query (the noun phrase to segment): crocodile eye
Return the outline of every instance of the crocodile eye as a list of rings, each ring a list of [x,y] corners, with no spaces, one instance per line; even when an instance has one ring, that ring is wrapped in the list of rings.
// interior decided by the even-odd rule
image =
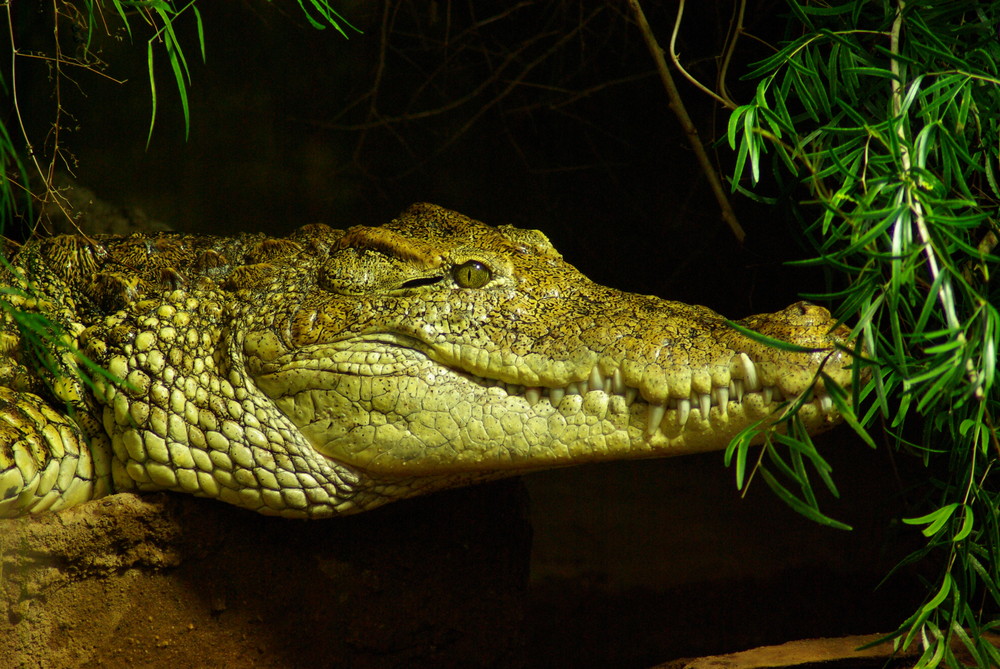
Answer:
[[[453,270],[453,276],[457,284],[463,288],[479,288],[487,284],[490,280],[492,276],[491,270],[481,262],[471,260],[456,266]]]

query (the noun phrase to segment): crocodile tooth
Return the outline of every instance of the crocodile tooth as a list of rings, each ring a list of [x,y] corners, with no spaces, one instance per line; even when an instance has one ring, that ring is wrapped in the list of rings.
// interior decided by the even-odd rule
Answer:
[[[550,388],[549,393],[550,403],[554,406],[558,406],[567,392],[564,388]]]
[[[743,367],[745,378],[745,386],[748,391],[756,391],[760,389],[759,381],[755,365],[745,353],[740,353],[739,355],[740,361]]]
[[[629,386],[626,389],[624,394],[626,402],[626,404],[630,405],[636,401],[639,392],[637,388]]]
[[[579,389],[579,394],[586,395],[590,390],[589,384],[587,380],[583,380],[578,383]]]
[[[744,384],[742,379],[733,379],[731,382],[731,394],[734,398],[737,403],[742,403],[743,399],[744,391]]]
[[[652,435],[658,429],[660,424],[666,413],[666,407],[663,405],[654,403],[649,405],[647,416],[647,420],[646,435]]]
[[[818,394],[816,401],[821,412],[825,414],[829,413],[832,410],[833,406],[832,398],[827,394],[823,393],[824,394]]]
[[[686,425],[687,420],[688,420],[691,408],[690,400],[686,398],[677,400],[678,423],[682,426]]]
[[[524,391],[524,396],[530,405],[535,405],[541,398],[541,389],[537,387],[526,387]]]
[[[698,404],[703,421],[708,419],[711,406],[711,397],[707,394],[700,394],[698,397]]]
[[[567,385],[565,390],[566,394],[575,395],[580,395],[581,391],[580,384],[572,382]]]
[[[773,391],[775,389],[771,386],[765,386],[762,390],[762,394],[765,405],[770,404],[773,398]]]
[[[591,370],[589,380],[589,390],[606,390],[604,380],[596,364]]]
[[[730,389],[727,385],[724,387],[719,387],[715,389],[716,393],[716,399],[722,416],[727,416]]]
[[[611,389],[614,394],[623,395],[626,393],[626,388],[621,370],[616,367],[611,378]]]

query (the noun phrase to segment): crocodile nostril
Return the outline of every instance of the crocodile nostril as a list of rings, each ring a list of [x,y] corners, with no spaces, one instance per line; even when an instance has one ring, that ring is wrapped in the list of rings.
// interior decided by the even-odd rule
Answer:
[[[796,321],[806,326],[815,326],[830,320],[831,317],[829,311],[824,307],[804,301],[799,301],[787,309],[796,320]]]

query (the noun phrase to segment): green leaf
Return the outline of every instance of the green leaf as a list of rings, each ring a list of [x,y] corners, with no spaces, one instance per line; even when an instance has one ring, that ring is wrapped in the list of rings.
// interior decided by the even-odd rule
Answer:
[[[955,509],[959,507],[959,503],[952,503],[939,508],[928,514],[915,518],[903,518],[902,521],[907,524],[914,525],[929,525],[922,530],[924,536],[931,537],[937,534],[937,533],[951,517]]]
[[[959,542],[965,540],[971,533],[974,527],[974,513],[972,507],[966,505],[962,505],[962,509],[964,513],[962,525],[958,531],[952,539],[953,542]]]
[[[951,590],[953,582],[951,574],[946,572],[943,577],[941,587],[931,600],[924,604],[921,609],[921,613],[929,614],[931,612],[942,604]]]
[[[735,474],[737,489],[741,490],[745,487],[746,463],[750,446],[753,440],[760,432],[760,427],[766,418],[757,421],[740,431],[730,442],[726,449],[724,456],[724,463],[727,467],[731,465],[735,456]]]
[[[828,517],[815,508],[805,503],[780,484],[766,468],[761,468],[760,473],[768,485],[777,496],[796,512],[813,521],[832,528],[848,531],[852,529],[849,525]]]
[[[779,350],[798,353],[814,353],[824,351],[830,349],[805,347],[794,344],[762,334],[739,324],[733,321],[725,320],[726,325],[757,342]]]
[[[824,386],[831,398],[837,411],[843,419],[851,428],[857,436],[861,438],[870,448],[876,449],[877,447],[872,437],[855,415],[854,408],[849,404],[847,395],[841,387],[829,376],[825,372],[821,372],[821,376],[824,382]],[[854,371],[855,377],[860,376],[860,366]]]
[[[147,136],[146,148],[148,149],[150,145],[156,117],[157,109],[157,92],[155,80],[153,45],[151,40],[147,45],[147,59],[151,99],[151,114],[149,128]]]

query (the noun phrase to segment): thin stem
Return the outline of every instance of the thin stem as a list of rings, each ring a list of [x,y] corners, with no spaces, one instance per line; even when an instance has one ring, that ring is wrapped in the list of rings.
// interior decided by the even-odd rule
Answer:
[[[915,195],[913,185],[912,165],[906,135],[906,129],[901,117],[903,91],[901,65],[898,56],[900,52],[900,42],[905,4],[905,0],[899,0],[897,10],[890,33],[890,68],[892,75],[891,85],[893,112],[896,123],[896,133],[899,138],[900,160],[904,178],[904,186],[906,194],[906,203],[913,215],[915,225],[927,259],[929,272],[933,283],[937,283],[940,271],[922,204]],[[950,280],[946,276],[940,285],[938,296],[946,315],[948,324],[962,343],[965,343],[965,337],[955,310]]]
[[[721,96],[728,100],[731,100],[726,88],[726,80],[731,59],[735,51],[737,42],[741,34],[743,34],[743,27],[746,5],[746,0],[740,0],[737,4],[735,22],[731,22],[731,31],[727,38],[726,46],[720,66],[717,81],[717,87]],[[671,46],[671,51],[673,54],[673,49]]]
[[[663,50],[656,40],[648,23],[638,0],[629,0],[629,4],[648,48],[656,64],[659,75],[668,95],[670,107],[677,117],[684,131],[720,207],[722,217],[741,244],[745,238],[745,234],[729,202],[725,191],[699,137],[697,129],[687,112],[665,60]]]
[[[55,156],[59,150],[57,145],[52,162],[46,170],[40,162],[38,153],[32,145],[21,111],[17,72],[17,63],[21,55],[18,51],[14,28],[14,22],[11,12],[12,3],[7,1],[4,5],[7,20],[11,51],[10,72],[10,87],[14,113],[30,159],[42,181],[45,189],[45,201],[50,197],[69,221],[73,221],[72,216],[55,190],[52,185],[55,165]],[[57,116],[61,109],[58,92],[58,82],[62,76],[59,61],[61,54],[57,51],[56,58],[56,88]],[[58,8],[53,5],[53,10],[58,17]],[[30,185],[25,183],[24,188],[30,192]],[[55,36],[58,50],[58,32]],[[58,115],[55,126],[59,126]],[[58,142],[58,130],[56,130],[56,137]],[[54,23],[58,27],[58,20]]]
[[[732,100],[719,94],[705,86],[692,75],[681,65],[675,44],[679,31],[685,6],[685,0],[680,0],[678,6],[674,27],[671,36],[669,46],[669,52],[672,63],[682,75],[691,83],[708,95],[719,102],[724,106],[731,110],[735,110],[738,106]]]

